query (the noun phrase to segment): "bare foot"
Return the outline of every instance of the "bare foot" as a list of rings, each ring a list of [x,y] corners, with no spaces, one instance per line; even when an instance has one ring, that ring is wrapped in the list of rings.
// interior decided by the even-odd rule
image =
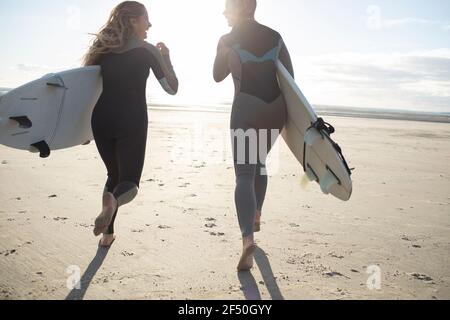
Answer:
[[[237,267],[238,271],[248,271],[253,267],[254,261],[254,253],[256,249],[256,245],[254,242],[253,236],[245,238],[244,239],[244,245],[243,252],[241,258]]]
[[[261,230],[261,219],[262,213],[261,211],[257,211],[256,214],[254,226],[254,232],[260,232]]]
[[[101,240],[100,241],[99,246],[104,248],[108,248],[111,247],[111,246],[116,239],[115,235],[111,234],[103,234],[103,236]]]
[[[103,209],[101,214],[97,218],[95,222],[94,235],[97,236],[101,234],[106,232],[110,224],[117,209],[118,205],[117,201],[112,193],[104,193],[103,200]]]

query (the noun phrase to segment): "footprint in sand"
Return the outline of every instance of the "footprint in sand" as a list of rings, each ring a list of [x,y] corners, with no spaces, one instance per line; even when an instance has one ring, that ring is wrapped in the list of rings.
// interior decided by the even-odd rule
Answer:
[[[86,228],[90,228],[94,226],[95,225],[92,225],[84,223],[77,223],[79,224],[75,224],[75,226],[80,227]]]
[[[171,227],[169,226],[163,225],[159,225],[158,228],[161,229],[171,229]]]
[[[213,228],[218,226],[214,223],[209,223],[204,225],[206,226],[205,227],[209,228]]]
[[[331,277],[336,277],[336,276],[340,277],[344,277],[348,279],[350,279],[350,278],[340,273],[335,271],[333,271],[325,273],[326,276]]]
[[[414,273],[412,274],[411,275],[411,276],[418,280],[424,281],[426,282],[430,282],[434,280],[432,278],[428,276],[423,274]]]
[[[339,294],[343,296],[347,294],[343,289],[337,288],[338,295]]]
[[[122,255],[126,257],[134,256],[134,253],[125,251],[124,251],[120,253],[122,254]]]
[[[0,252],[0,254],[5,255],[3,256],[7,256],[17,253],[17,250],[15,249],[11,249],[13,250],[7,250],[3,252]]]
[[[287,259],[286,263],[289,264],[296,265],[297,263],[297,259],[293,257],[291,257]]]
[[[216,236],[220,237],[225,236],[225,233],[221,232],[216,232],[218,233],[214,232],[213,232],[208,233],[212,236]]]
[[[52,219],[55,221],[65,221],[69,219],[66,217],[56,217]]]
[[[330,255],[329,256],[333,257],[334,258],[340,259],[344,259],[344,256],[336,254],[337,253],[332,252],[328,254]]]

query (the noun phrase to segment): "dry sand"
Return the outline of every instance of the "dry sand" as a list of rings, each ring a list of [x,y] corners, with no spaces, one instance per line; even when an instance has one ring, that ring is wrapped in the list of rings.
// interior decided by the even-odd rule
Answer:
[[[327,117],[338,128],[335,137],[355,171],[353,198],[346,203],[322,194],[316,184],[301,188],[302,170],[282,141],[274,153],[261,233],[257,234],[259,247],[253,272],[237,274],[236,269],[241,247],[240,234],[233,203],[234,175],[229,155],[228,115],[219,113],[198,113],[150,111],[151,121],[146,163],[139,196],[133,203],[121,209],[116,225],[117,240],[109,251],[97,248],[98,240],[92,233],[92,224],[101,207],[101,194],[106,177],[104,167],[93,144],[53,153],[49,159],[43,160],[34,155],[0,146],[0,299],[364,299],[450,299],[450,124]],[[378,276],[367,274],[368,270],[380,271],[380,289],[369,290],[367,281]],[[81,272],[81,290],[68,290],[67,280],[76,279],[77,269]]]

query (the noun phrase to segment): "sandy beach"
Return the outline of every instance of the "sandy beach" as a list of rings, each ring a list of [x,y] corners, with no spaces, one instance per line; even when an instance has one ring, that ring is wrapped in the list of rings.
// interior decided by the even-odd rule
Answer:
[[[263,215],[262,233],[257,234],[258,248],[252,273],[236,273],[241,247],[240,233],[233,203],[234,180],[228,136],[228,113],[170,112],[152,110],[146,160],[139,197],[132,203],[121,209],[116,224],[117,239],[110,250],[98,249],[98,239],[92,235],[93,223],[101,208],[101,195],[107,175],[94,144],[56,152],[43,161],[37,155],[0,146],[0,299],[337,299],[450,299],[450,124],[354,118],[326,117],[338,129],[335,137],[354,170],[354,195],[347,203],[322,194],[317,184],[302,185],[303,170],[281,139],[271,159],[269,188]],[[80,273],[81,287],[72,290],[68,287]],[[375,276],[380,280],[374,288],[366,283]]]

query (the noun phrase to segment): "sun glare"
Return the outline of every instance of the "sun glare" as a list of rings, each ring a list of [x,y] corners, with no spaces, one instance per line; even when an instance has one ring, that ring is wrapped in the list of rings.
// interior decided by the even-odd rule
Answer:
[[[178,97],[166,97],[153,79],[151,81],[150,100],[157,101],[164,100],[172,104],[179,102],[186,104],[193,103],[200,104],[210,102],[212,96],[219,100],[230,100],[233,94],[231,83],[216,85],[212,79],[212,71],[218,40],[224,34],[230,31],[223,14],[225,1],[196,0],[188,1],[177,1],[160,0],[144,2],[148,8],[150,20],[153,26],[149,33],[148,41],[154,44],[160,41],[165,42],[171,51],[172,61],[176,71],[182,80]]]

